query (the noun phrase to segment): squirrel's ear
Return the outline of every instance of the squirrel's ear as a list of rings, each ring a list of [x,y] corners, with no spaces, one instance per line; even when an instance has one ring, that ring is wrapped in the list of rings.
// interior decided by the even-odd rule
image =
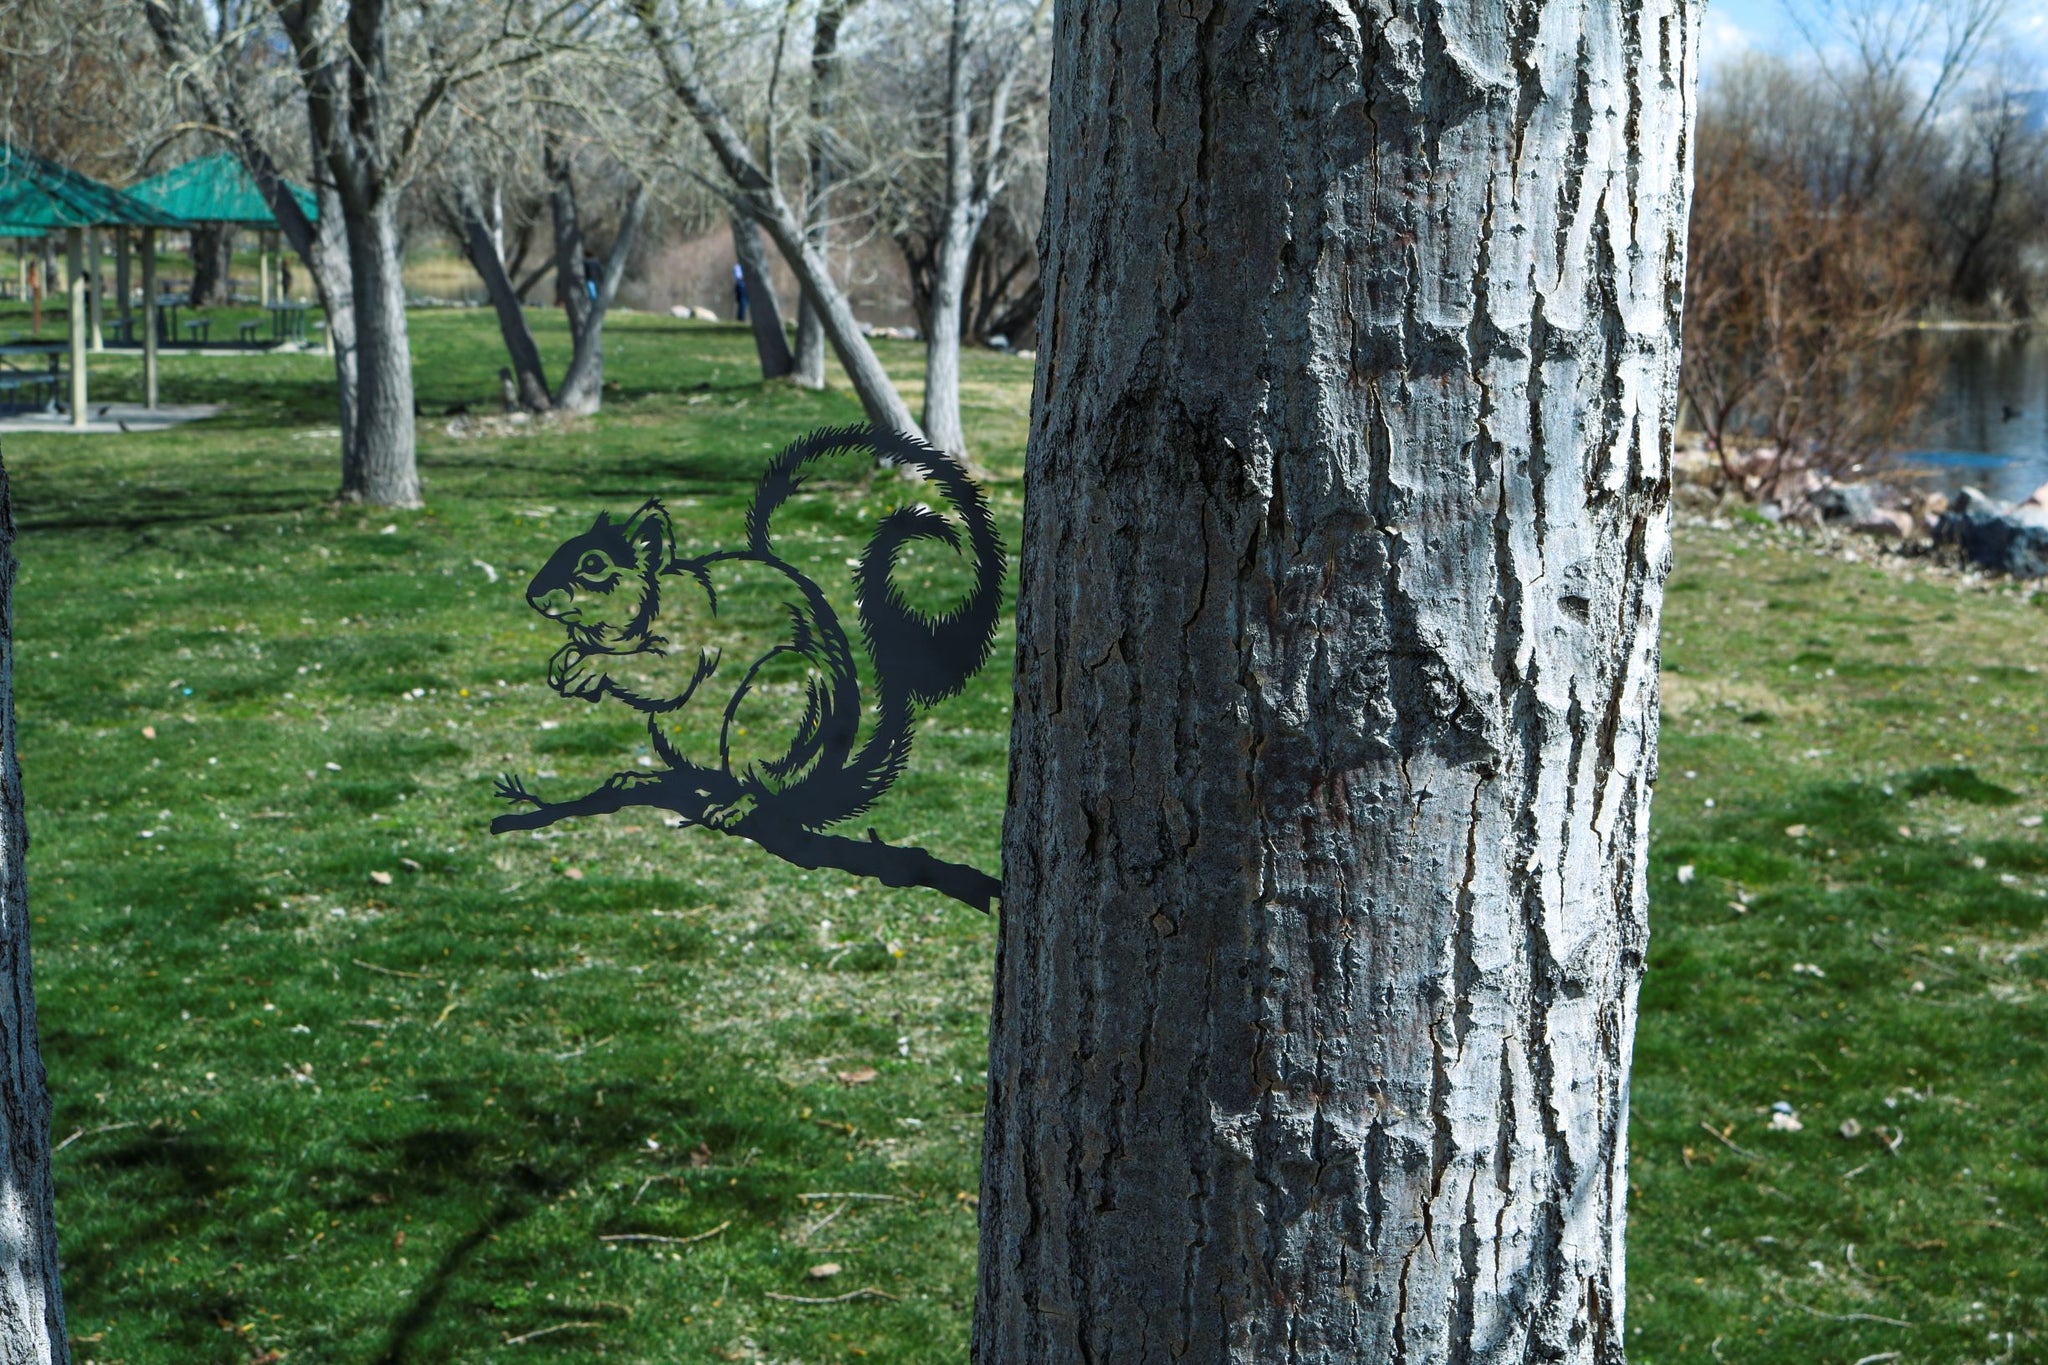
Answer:
[[[661,572],[672,566],[677,557],[671,516],[659,501],[651,499],[633,514],[624,527],[625,534],[634,545],[642,567]]]

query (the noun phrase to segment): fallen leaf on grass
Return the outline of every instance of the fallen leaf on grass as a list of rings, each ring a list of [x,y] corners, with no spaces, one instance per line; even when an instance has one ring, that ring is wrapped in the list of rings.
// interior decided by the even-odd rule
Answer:
[[[154,740],[157,736],[157,732],[154,726],[145,725],[141,731],[142,736],[146,739]]]
[[[1842,1138],[1852,1140],[1860,1136],[1862,1129],[1860,1122],[1852,1117],[1843,1121],[1838,1130]]]
[[[562,875],[571,880],[579,881],[584,879],[584,872],[578,867],[571,866],[563,869]]]
[[[833,1262],[828,1262],[810,1266],[806,1272],[808,1278],[814,1280],[822,1280],[834,1277],[841,1273],[842,1268],[840,1264]]]
[[[386,871],[376,870],[369,873],[370,880],[380,886],[390,886],[393,882],[393,875]]]
[[[1806,838],[1809,832],[1808,827],[1803,824],[1794,824],[1785,828],[1784,832],[1787,838],[1801,839]]]
[[[1695,866],[1691,864],[1680,865],[1677,871],[1677,881],[1682,885],[1691,883],[1695,876]]]
[[[848,1070],[835,1073],[836,1078],[841,1084],[849,1087],[871,1083],[878,1079],[879,1072],[871,1066],[861,1066]]]

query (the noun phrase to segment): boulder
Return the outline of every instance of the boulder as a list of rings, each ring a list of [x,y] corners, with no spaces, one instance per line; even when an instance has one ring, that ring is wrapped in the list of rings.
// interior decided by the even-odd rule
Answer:
[[[1966,487],[1952,500],[1949,511],[1936,521],[1935,539],[1956,544],[1974,564],[2019,578],[2048,577],[2048,508],[2011,509],[1980,490]]]
[[[1903,540],[1911,537],[1915,529],[1913,519],[1909,513],[1896,509],[1876,508],[1850,524],[1850,530],[1860,533]]]
[[[1808,500],[1823,522],[1859,524],[1869,519],[1880,510],[1879,491],[1874,485],[1863,483],[1850,484],[1830,483],[1813,490],[1808,496]]]

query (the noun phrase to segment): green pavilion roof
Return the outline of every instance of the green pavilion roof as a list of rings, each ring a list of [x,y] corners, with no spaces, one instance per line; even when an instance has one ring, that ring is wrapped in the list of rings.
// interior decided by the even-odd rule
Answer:
[[[0,142],[0,224],[18,234],[103,226],[185,227],[187,221],[11,143]]]
[[[277,223],[254,178],[238,156],[223,151],[179,165],[130,187],[127,194],[187,222],[227,223],[262,228],[276,228]],[[318,219],[315,197],[303,187],[286,184],[309,222]]]

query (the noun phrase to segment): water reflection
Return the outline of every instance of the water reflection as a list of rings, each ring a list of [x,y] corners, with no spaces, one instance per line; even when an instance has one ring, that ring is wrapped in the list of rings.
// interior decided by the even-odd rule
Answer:
[[[1946,378],[1901,460],[1927,469],[1937,486],[1953,489],[1969,483],[2008,500],[2021,500],[2048,480],[2048,332],[2036,329],[2024,331],[1929,332],[1917,339],[1929,363],[1942,365]]]

